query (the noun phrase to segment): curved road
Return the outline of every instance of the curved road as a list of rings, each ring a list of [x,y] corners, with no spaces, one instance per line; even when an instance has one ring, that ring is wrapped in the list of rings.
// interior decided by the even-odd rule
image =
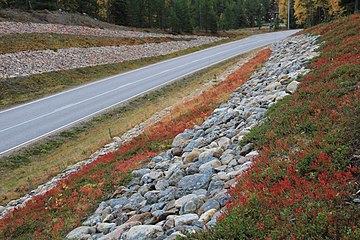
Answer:
[[[248,38],[214,47],[165,61],[142,68],[85,85],[22,105],[9,109],[0,112],[0,156],[13,150],[92,116],[109,108],[180,78],[205,68],[236,56],[283,39],[297,32],[297,30],[292,31],[276,32],[252,36]]]

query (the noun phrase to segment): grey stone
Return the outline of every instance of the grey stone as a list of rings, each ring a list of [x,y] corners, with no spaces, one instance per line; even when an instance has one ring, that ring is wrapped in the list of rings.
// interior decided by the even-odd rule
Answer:
[[[192,226],[199,228],[200,231],[202,229],[205,230],[204,228],[205,224],[201,221],[200,222],[200,217],[198,221],[194,221],[192,224]]]
[[[187,202],[193,199],[198,197],[198,196],[194,194],[191,194],[184,196],[180,198],[175,201],[175,206],[176,208],[180,208]]]
[[[215,159],[213,160],[203,164],[199,167],[199,170],[202,171],[209,168],[212,169],[220,166],[223,164],[217,159]]]
[[[184,203],[180,210],[180,213],[181,215],[189,213],[194,213],[201,207],[204,202],[202,199],[197,196],[197,197],[194,198]]]
[[[238,163],[236,159],[231,160],[228,164],[228,167],[233,167],[238,165]]]
[[[153,157],[151,161],[155,162],[156,163],[160,163],[164,161],[165,160],[162,156],[158,155],[154,157]]]
[[[164,224],[163,227],[165,230],[168,230],[174,227],[175,226],[175,222],[174,219],[167,219]]]
[[[282,87],[281,83],[277,82],[273,82],[271,83],[267,86],[265,88],[266,91],[273,91],[281,88]]]
[[[231,161],[234,159],[234,155],[232,154],[224,154],[226,155],[222,155],[220,161],[221,159],[221,163],[225,165],[226,165]]]
[[[111,229],[116,227],[116,224],[114,223],[101,223],[97,225],[96,230],[99,232],[106,234],[110,232],[110,228]]]
[[[250,153],[254,146],[254,145],[253,143],[249,143],[247,144],[243,147],[241,148],[240,155],[244,156],[249,153]]]
[[[195,148],[200,148],[206,145],[207,143],[204,138],[201,137],[195,140],[193,140],[182,150],[185,152],[190,152]]]
[[[166,240],[176,240],[180,238],[185,238],[186,236],[180,232],[178,230],[177,232],[173,232],[171,235],[166,238]]]
[[[148,168],[142,168],[144,169],[134,170],[132,173],[132,175],[135,177],[140,177],[140,178],[144,175],[148,173],[150,173],[150,169]]]
[[[201,153],[199,149],[195,148],[193,149],[192,150],[192,151],[186,155],[184,159],[184,163],[190,163],[195,161],[198,160],[200,153]]]
[[[288,93],[293,94],[297,89],[300,83],[301,82],[295,81],[293,81],[287,86],[286,91]]]
[[[207,188],[209,184],[211,177],[210,175],[204,174],[193,174],[195,175],[191,175],[183,177],[179,182],[178,185],[179,188],[188,191],[186,192],[191,192],[195,190],[203,188]]]
[[[139,222],[131,222],[123,224],[120,226],[116,227],[116,229],[108,234],[99,238],[98,240],[117,240],[121,238],[122,234],[128,230],[131,228],[131,227],[142,224]]]
[[[183,165],[182,161],[180,157],[174,157],[172,161],[174,161],[174,162],[165,173],[165,178],[168,179],[175,170],[181,170],[181,168]]]
[[[143,185],[139,188],[138,193],[140,193],[143,197],[149,190],[150,192],[151,185],[149,184],[145,184]]]
[[[191,225],[194,221],[198,221],[199,217],[197,214],[184,214],[186,215],[177,216],[174,218],[175,224],[175,228],[176,226],[187,225]]]
[[[217,210],[221,208],[220,204],[217,200],[213,199],[208,199],[203,205],[200,209],[199,212],[201,214],[211,209],[215,209]]]
[[[196,190],[191,193],[194,194],[198,196],[205,196],[206,198],[207,194],[207,190],[203,189],[198,189],[200,190]]]
[[[156,163],[155,168],[156,170],[167,171],[170,165],[170,161],[169,160],[165,161],[164,159],[164,161]]]
[[[205,157],[207,158],[202,158],[202,159],[192,164],[186,168],[186,173],[189,175],[194,174],[199,172],[199,170],[200,166],[206,163],[214,160],[218,160],[217,158],[213,157]]]
[[[156,239],[160,236],[163,235],[163,231],[161,227],[160,226],[148,225],[137,225],[139,226],[134,226],[127,232],[123,234],[122,238],[125,240],[139,240]]]
[[[211,228],[215,226],[216,224],[216,219],[213,219],[207,223],[206,226],[209,228]]]
[[[67,234],[66,239],[75,239],[73,240],[83,239],[84,235],[87,235],[95,233],[95,231],[96,231],[94,227],[82,226],[79,227],[73,230],[69,233]]]
[[[128,221],[129,218],[128,217],[126,213],[122,213],[115,219],[115,223],[118,225],[124,224],[124,223]]]
[[[226,148],[228,147],[230,143],[230,139],[226,137],[221,137],[217,142],[219,146],[219,147]]]
[[[168,210],[176,208],[175,207],[175,200],[171,200],[168,202],[167,203],[164,208],[164,210]]]
[[[152,206],[150,205],[146,205],[140,209],[139,212],[141,213],[150,212],[152,208]]]
[[[225,183],[224,181],[218,180],[212,180],[209,185],[208,190],[210,196],[214,194],[213,193],[217,190],[222,189],[224,189]]]
[[[226,181],[230,179],[226,172],[222,171],[218,173],[217,174],[212,176],[212,180],[219,180]],[[224,166],[225,168],[227,167],[225,166]]]
[[[113,214],[111,214],[107,215],[104,219],[103,222],[109,223],[113,221],[115,218]]]
[[[95,215],[94,213],[94,215],[90,217],[85,221],[82,224],[82,225],[87,226],[92,226],[96,225],[96,224],[101,222],[100,215],[98,214]]]
[[[131,216],[127,222],[127,223],[132,222],[141,222],[143,225],[145,221],[152,217],[152,214],[149,212],[145,212],[140,214],[136,214],[132,216]]]
[[[144,196],[147,201],[146,203],[148,204],[152,204],[157,202],[158,198],[158,195],[159,191],[157,190],[153,190],[155,191],[150,191],[145,194]]]
[[[155,189],[158,190],[162,190],[168,187],[169,186],[169,182],[167,180],[163,179],[162,179],[158,181],[157,182],[155,186]]]
[[[221,207],[224,207],[226,203],[226,202],[230,200],[230,197],[226,190],[223,190],[223,191],[214,196],[213,199],[218,201]]]
[[[204,136],[205,141],[208,143],[212,142],[213,141],[219,137],[219,132],[217,131],[212,131],[210,132]]]
[[[127,203],[128,200],[127,197],[119,197],[121,198],[111,199],[106,202],[106,203],[112,207],[114,208],[115,206],[119,206],[118,207],[123,205]]]
[[[207,211],[202,214],[199,219],[200,222],[204,222],[206,223],[210,221],[214,215],[216,213],[217,209],[211,209]]]
[[[129,202],[125,205],[123,207],[124,210],[136,210],[141,208],[145,206],[146,202],[146,199],[138,193],[134,193],[129,199]]]
[[[167,201],[175,199],[175,194],[176,188],[172,186],[161,190],[160,191],[158,194],[159,200]]]
[[[165,202],[158,202],[154,204],[153,203],[151,210],[151,211],[155,211],[163,209],[167,203]]]
[[[170,185],[175,186],[184,176],[184,175],[183,171],[182,171],[178,169],[177,170],[176,169],[170,177],[169,177],[168,181]]]

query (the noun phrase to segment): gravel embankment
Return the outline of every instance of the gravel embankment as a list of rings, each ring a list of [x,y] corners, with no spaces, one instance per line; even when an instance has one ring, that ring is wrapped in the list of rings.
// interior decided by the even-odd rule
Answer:
[[[31,23],[15,22],[0,22],[0,35],[18,34],[31,33],[46,33],[61,34],[82,35],[87,36],[110,37],[131,37],[138,38],[161,37],[184,38],[192,38],[195,36],[185,35],[178,35],[166,34],[152,33],[133,31],[117,30],[107,29],[93,28],[81,26],[76,26],[56,24]]]
[[[199,46],[220,40],[220,38],[202,37],[194,40],[188,41],[165,42],[159,43],[151,43],[139,45],[125,46],[111,46],[101,47],[60,49],[56,51],[50,50],[26,51],[0,55],[0,78],[10,78],[63,70],[100,65],[116,63],[150,57],[165,55],[190,48]]]
[[[93,47],[87,48],[72,48],[53,50],[23,51],[21,52],[4,54],[0,55],[0,79],[24,76],[35,74],[79,68],[100,65],[117,63],[149,57],[164,55],[194,47],[218,41],[224,38],[199,36],[191,36],[179,35],[178,37],[193,39],[189,41],[181,41],[141,44],[143,45]],[[177,37],[173,35],[138,32],[104,29],[97,29],[79,26],[68,26],[55,24],[22,23],[8,22],[0,22],[0,34],[29,33],[37,32],[38,33],[54,33],[84,35],[103,36],[136,37],[136,38],[159,37]]]

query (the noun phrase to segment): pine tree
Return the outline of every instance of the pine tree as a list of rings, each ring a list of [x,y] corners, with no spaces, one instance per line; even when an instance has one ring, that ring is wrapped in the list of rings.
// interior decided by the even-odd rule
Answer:
[[[59,8],[68,12],[73,12],[77,11],[77,10],[79,6],[78,1],[76,0],[59,0],[58,2]]]
[[[128,8],[127,1],[125,0],[110,0],[109,3],[108,9],[109,9],[108,17],[111,22],[120,25],[126,25],[129,23],[128,18]]]
[[[234,1],[231,1],[227,2],[224,10],[223,27],[224,30],[228,30],[231,29],[236,28],[236,22],[235,7],[235,3]]]

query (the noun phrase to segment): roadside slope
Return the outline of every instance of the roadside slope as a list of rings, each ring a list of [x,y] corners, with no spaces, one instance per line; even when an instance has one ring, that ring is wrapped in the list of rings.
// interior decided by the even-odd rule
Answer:
[[[292,96],[286,98],[270,110],[267,121],[247,135],[245,142],[254,142],[262,152],[250,171],[238,178],[238,184],[230,190],[233,199],[227,204],[227,212],[220,217],[216,226],[211,230],[192,236],[191,239],[265,239],[360,239],[360,219],[359,198],[359,173],[360,101],[359,97],[360,85],[360,15],[356,14],[328,24],[324,24],[306,31],[313,34],[320,34],[323,44],[320,50],[321,54],[311,65],[312,72],[300,79],[299,90]]]

